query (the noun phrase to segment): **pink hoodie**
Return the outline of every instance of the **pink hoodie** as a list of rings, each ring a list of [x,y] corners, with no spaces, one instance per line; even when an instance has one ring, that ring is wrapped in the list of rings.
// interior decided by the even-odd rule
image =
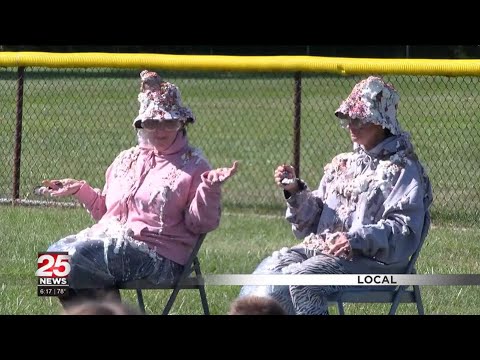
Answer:
[[[97,222],[91,230],[104,228],[113,221],[118,222],[133,232],[132,238],[143,241],[160,255],[180,264],[185,264],[199,235],[216,229],[219,225],[221,213],[221,183],[212,184],[206,177],[211,167],[198,149],[189,146],[187,136],[180,133],[170,148],[160,154],[155,150],[143,148],[137,146],[120,153],[106,171],[106,181],[103,191],[96,189],[85,183],[74,196],[80,201]]]

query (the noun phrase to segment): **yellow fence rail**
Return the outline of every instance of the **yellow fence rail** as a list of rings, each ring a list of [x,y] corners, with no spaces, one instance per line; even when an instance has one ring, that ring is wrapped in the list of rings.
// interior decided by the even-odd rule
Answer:
[[[76,53],[13,52],[0,52],[0,67],[40,67],[63,68],[115,68],[134,69],[155,68],[167,70],[186,71],[224,71],[247,72],[320,72],[341,75],[370,74],[424,75],[465,76],[480,76],[480,59],[469,60],[431,59],[387,59],[365,58],[346,58],[303,56],[234,56],[200,55],[144,54]]]

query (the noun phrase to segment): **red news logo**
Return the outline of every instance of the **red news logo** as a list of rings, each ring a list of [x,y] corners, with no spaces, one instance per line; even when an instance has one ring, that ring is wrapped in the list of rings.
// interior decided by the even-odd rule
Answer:
[[[70,272],[71,268],[69,261],[70,257],[67,252],[43,252],[38,254],[37,263],[37,267],[36,276],[43,278],[66,278]]]
[[[70,261],[69,263],[70,257],[67,252],[42,252],[38,254],[36,276],[38,277],[37,292],[38,296],[55,296],[68,295],[68,290],[69,288],[67,276],[69,275],[71,268]]]

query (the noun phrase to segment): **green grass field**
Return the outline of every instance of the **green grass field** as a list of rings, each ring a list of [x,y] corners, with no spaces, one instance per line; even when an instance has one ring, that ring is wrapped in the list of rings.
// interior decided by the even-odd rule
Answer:
[[[209,235],[201,252],[204,272],[213,274],[250,273],[261,259],[275,249],[292,243],[293,237],[283,218],[283,198],[273,183],[272,173],[278,164],[293,161],[293,74],[176,73],[160,72],[166,79],[180,86],[184,103],[193,109],[198,121],[189,130],[190,142],[202,149],[214,167],[230,165],[234,159],[240,161],[239,172],[224,189],[224,204],[229,210],[224,217],[220,228]],[[480,165],[479,79],[471,77],[385,76],[397,86],[401,97],[399,119],[405,129],[411,132],[419,156],[429,172],[435,196],[432,215],[434,225],[418,263],[418,273],[453,274],[478,273],[479,269]],[[103,187],[105,169],[120,151],[135,144],[135,136],[131,123],[137,112],[138,72],[97,69],[73,70],[66,69],[34,71],[27,69],[24,87],[23,130],[20,197],[39,201],[31,192],[43,179],[67,177],[86,179],[92,186]],[[57,302],[36,296],[34,272],[37,251],[44,251],[49,243],[91,224],[83,209],[29,208],[1,206],[0,221],[2,250],[0,314],[52,314],[58,310]],[[319,182],[323,167],[335,154],[351,150],[348,134],[340,127],[333,113],[360,77],[342,77],[310,73],[302,78],[301,139],[301,176],[314,188]],[[0,121],[4,130],[0,134],[0,154],[5,161],[0,162],[0,198],[11,198],[12,189],[16,83],[14,71],[1,69],[0,75]],[[426,313],[467,314],[480,313],[480,294],[475,287],[423,287]],[[213,313],[224,314],[230,301],[238,294],[239,287],[208,287],[208,293]],[[174,313],[187,314],[200,312],[196,296],[187,291],[180,294]],[[167,296],[158,291],[150,291],[146,298],[148,310],[158,314]],[[381,305],[347,307],[347,312],[362,314],[386,312]],[[399,313],[414,313],[414,307],[401,305]]]
[[[1,206],[0,226],[2,233],[0,240],[1,253],[0,278],[0,314],[57,314],[61,308],[56,298],[37,296],[35,272],[37,252],[46,250],[49,244],[69,234],[74,233],[92,224],[88,214],[81,208],[69,209]],[[238,211],[226,209],[220,227],[209,234],[200,252],[201,267],[205,274],[250,274],[263,257],[284,246],[293,245],[295,241],[288,225],[280,213],[262,214],[246,211]],[[418,261],[418,274],[457,274],[480,273],[480,227],[458,228],[436,224],[430,232]],[[480,287],[470,286],[422,286],[422,293],[426,314],[480,314]],[[238,294],[240,286],[207,286],[207,294],[212,314],[226,314],[230,303]],[[202,314],[198,292],[191,290],[181,290],[171,314]],[[148,313],[160,314],[169,294],[167,290],[145,290],[145,299]],[[385,314],[389,311],[384,304],[355,305],[346,304],[347,314]],[[397,314],[415,314],[416,310],[413,304],[401,304]],[[125,301],[135,304],[134,291],[123,291]],[[332,314],[336,314],[336,309],[332,307]]]
[[[86,179],[95,187],[102,187],[106,168],[120,151],[135,144],[135,136],[131,124],[138,111],[137,97],[139,84],[138,72],[97,69],[73,70],[69,69],[47,70],[27,71],[25,77],[23,109],[23,131],[20,197],[26,199],[36,199],[31,190],[44,178],[69,177]],[[165,78],[179,85],[185,104],[192,108],[198,120],[189,130],[191,143],[201,148],[214,167],[230,165],[234,159],[240,161],[240,171],[224,197],[225,204],[245,208],[281,209],[283,200],[273,185],[272,174],[277,165],[292,161],[293,137],[292,125],[294,110],[293,101],[294,83],[292,74],[256,74],[160,72]],[[434,190],[433,218],[457,225],[474,225],[480,216],[480,124],[478,112],[480,79],[474,77],[388,76],[388,80],[395,84],[401,96],[399,118],[404,128],[411,132],[419,155],[429,172]],[[336,154],[351,149],[348,133],[341,128],[333,113],[360,77],[343,77],[321,74],[308,74],[302,80],[301,137],[301,176],[313,187],[318,184],[325,164]],[[0,197],[10,197],[12,193],[14,124],[15,120],[15,84],[13,71],[0,71],[0,121],[4,128],[0,135],[0,154],[6,161],[0,162]]]

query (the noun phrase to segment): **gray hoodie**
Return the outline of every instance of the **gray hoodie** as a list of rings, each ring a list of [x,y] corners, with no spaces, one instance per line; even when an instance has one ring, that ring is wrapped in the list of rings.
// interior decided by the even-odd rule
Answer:
[[[311,191],[305,183],[300,180],[300,191],[291,197],[286,191],[287,205],[286,218],[292,225],[293,232],[298,239],[305,239],[301,245],[313,250],[321,248],[321,242],[328,241],[329,235],[338,232],[346,232],[353,250],[353,259],[344,263],[351,272],[396,272],[405,265],[426,235],[430,225],[430,215],[429,210],[432,200],[432,194],[430,182],[414,151],[407,132],[388,137],[372,149],[368,151],[354,143],[354,151],[337,155],[324,169],[324,175],[317,190]]]

